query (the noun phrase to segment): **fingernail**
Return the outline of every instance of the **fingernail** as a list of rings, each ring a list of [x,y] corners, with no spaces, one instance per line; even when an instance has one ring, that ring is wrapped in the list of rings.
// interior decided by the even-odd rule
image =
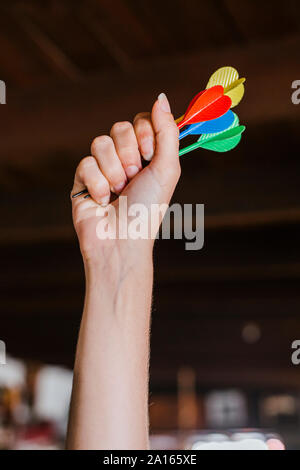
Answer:
[[[131,166],[126,167],[125,171],[128,178],[132,178],[139,172],[139,168],[138,167],[134,165],[129,165]]]
[[[152,159],[154,152],[154,143],[153,138],[149,137],[144,139],[143,139],[141,143],[141,152],[145,160],[149,160],[148,161]]]
[[[170,113],[171,111],[169,103],[166,95],[164,94],[166,93],[161,93],[158,97],[158,99],[159,105],[162,111]]]
[[[119,184],[114,186],[115,187],[111,188],[113,192],[117,194],[121,192],[125,186],[125,182],[123,182]]]
[[[103,208],[104,207],[108,205],[110,200],[110,196],[106,196],[102,198],[100,204]]]

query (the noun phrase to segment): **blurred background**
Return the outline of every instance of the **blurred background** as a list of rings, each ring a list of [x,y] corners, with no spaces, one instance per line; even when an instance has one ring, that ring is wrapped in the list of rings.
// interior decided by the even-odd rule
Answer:
[[[72,225],[69,197],[75,168],[81,158],[89,154],[90,143],[95,136],[108,132],[115,120],[132,120],[136,112],[148,110],[160,91],[168,94],[175,117],[181,115],[191,98],[205,86],[212,72],[223,65],[233,65],[246,80],[246,95],[236,111],[247,129],[238,148],[224,156],[200,149],[182,158],[182,176],[172,202],[205,204],[205,245],[201,251],[186,251],[184,239],[158,241],[155,248],[155,280],[151,356],[150,415],[153,448],[173,448],[191,445],[204,430],[213,430],[217,439],[225,439],[229,432],[238,440],[241,430],[252,428],[280,434],[288,448],[300,450],[300,366],[291,364],[292,342],[300,337],[300,214],[299,107],[291,102],[292,82],[300,78],[300,3],[296,0],[276,1],[240,0],[162,0],[12,0],[0,2],[0,79],[6,82],[7,104],[0,107],[1,263],[1,296],[0,339],[6,343],[6,365],[0,365],[0,448],[59,448],[63,445],[71,386],[73,361],[83,302],[84,282],[81,258]]]

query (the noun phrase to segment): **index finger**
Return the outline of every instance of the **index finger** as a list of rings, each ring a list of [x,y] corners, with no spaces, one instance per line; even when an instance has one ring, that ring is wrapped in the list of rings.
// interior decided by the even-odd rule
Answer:
[[[155,147],[155,135],[151,120],[151,114],[147,112],[143,112],[136,115],[134,119],[133,124],[140,152],[144,159],[148,161],[152,159],[154,153]]]

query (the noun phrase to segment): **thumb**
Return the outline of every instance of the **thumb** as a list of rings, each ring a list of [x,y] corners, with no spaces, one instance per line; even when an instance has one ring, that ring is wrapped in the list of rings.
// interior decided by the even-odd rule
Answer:
[[[175,186],[180,175],[179,155],[178,154],[179,148],[178,129],[173,117],[168,100],[165,94],[161,93],[158,97],[157,101],[153,105],[151,117],[156,139],[155,152],[150,164],[157,175],[160,181],[164,184],[175,179]]]

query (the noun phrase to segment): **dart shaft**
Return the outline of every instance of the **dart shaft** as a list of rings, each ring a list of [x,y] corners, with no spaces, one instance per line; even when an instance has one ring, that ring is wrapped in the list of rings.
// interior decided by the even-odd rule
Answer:
[[[178,123],[177,124],[178,129],[180,129],[186,125],[188,124],[183,120]]]
[[[187,129],[183,131],[179,134],[179,140],[183,139],[185,137],[190,134],[190,130],[188,129]]]
[[[184,148],[179,151],[179,156],[182,156],[202,146],[200,142],[196,142],[196,143],[190,145]]]
[[[191,134],[191,132],[200,134],[202,133],[201,129],[205,123],[205,121],[197,123],[196,123],[191,126],[189,126],[186,130],[182,131],[179,135],[179,140],[183,139],[185,137]],[[195,131],[197,130],[198,132]]]

